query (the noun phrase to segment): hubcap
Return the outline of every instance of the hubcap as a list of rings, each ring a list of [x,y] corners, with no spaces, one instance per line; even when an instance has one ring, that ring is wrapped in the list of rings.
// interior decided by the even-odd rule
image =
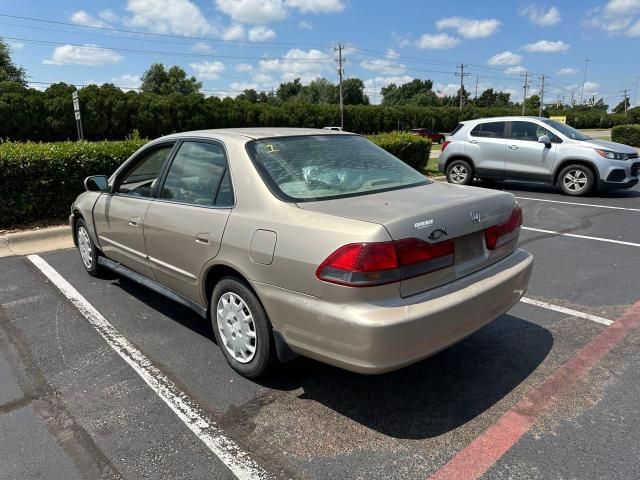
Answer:
[[[462,165],[456,165],[451,168],[450,176],[452,183],[458,183],[456,184],[462,183],[466,180],[468,173],[466,168]]]
[[[255,326],[252,314],[245,302],[238,294],[231,292],[227,292],[220,297],[217,307],[217,325],[221,340],[226,350],[234,359],[240,363],[248,363],[254,358],[257,344],[257,339]]]
[[[581,170],[576,169],[572,169],[566,173],[563,179],[563,183],[565,187],[569,190],[573,192],[578,192],[584,190],[588,182],[588,179],[585,173]]]
[[[93,261],[92,254],[91,241],[89,237],[88,233],[84,227],[80,227],[78,230],[78,246],[82,260],[84,264],[87,269],[91,269]]]

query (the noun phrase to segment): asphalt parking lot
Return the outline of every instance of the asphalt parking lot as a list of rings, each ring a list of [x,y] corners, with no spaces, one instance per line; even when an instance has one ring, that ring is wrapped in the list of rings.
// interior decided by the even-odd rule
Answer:
[[[450,478],[525,479],[640,478],[640,252],[640,188],[577,199],[566,197],[551,187],[505,183],[498,186],[514,193],[523,207],[525,221],[519,242],[536,256],[527,300],[462,342],[418,364],[390,374],[372,377],[353,374],[301,358],[283,366],[277,375],[257,383],[238,376],[226,364],[213,339],[212,327],[188,310],[118,276],[97,280],[85,274],[76,250],[49,252],[34,258],[12,257],[0,259],[0,479],[29,478],[249,478],[394,478],[403,479]],[[46,277],[47,265],[60,277]]]

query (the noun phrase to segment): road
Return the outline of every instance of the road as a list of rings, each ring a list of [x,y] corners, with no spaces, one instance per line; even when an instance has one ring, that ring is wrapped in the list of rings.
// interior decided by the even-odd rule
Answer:
[[[93,279],[84,274],[77,251],[65,250],[40,255],[118,334],[103,336],[95,324],[27,257],[0,258],[0,478],[165,478],[346,478],[387,479],[464,478],[508,479],[640,478],[640,337],[637,327],[640,321],[638,274],[640,267],[640,188],[574,200],[547,186],[507,183],[501,186],[517,195],[524,210],[525,225],[519,243],[535,255],[535,267],[527,299],[497,320],[464,341],[416,365],[382,376],[361,376],[301,358],[285,365],[273,377],[257,383],[238,376],[228,367],[213,340],[211,326],[186,309],[122,278]],[[203,430],[233,442],[242,452],[229,459],[203,440]],[[183,401],[208,424],[200,430],[176,413],[172,402]],[[259,466],[258,472],[241,477],[229,467],[250,461]],[[169,393],[157,387],[157,378],[174,386]],[[123,341],[130,346],[118,351],[113,345]]]

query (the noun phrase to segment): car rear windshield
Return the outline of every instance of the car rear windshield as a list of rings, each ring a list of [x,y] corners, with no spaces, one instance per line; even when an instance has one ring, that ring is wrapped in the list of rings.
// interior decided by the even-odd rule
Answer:
[[[552,127],[570,139],[582,141],[589,140],[592,138],[569,126],[556,120],[546,119],[542,119],[542,122]]]
[[[247,150],[261,176],[275,195],[286,201],[303,202],[341,198],[416,186],[430,183],[424,176],[384,150],[362,137],[355,135],[316,135],[310,136],[281,137],[256,140],[247,144]]]

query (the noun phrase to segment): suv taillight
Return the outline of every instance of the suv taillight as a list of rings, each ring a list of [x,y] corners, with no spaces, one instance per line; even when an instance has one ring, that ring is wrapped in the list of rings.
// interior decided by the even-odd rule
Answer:
[[[451,142],[452,141],[447,140],[445,141],[444,141],[441,147],[441,153],[442,151],[443,153],[446,148]]]
[[[519,232],[519,229],[523,222],[522,208],[518,206],[514,208],[514,209],[509,219],[504,223],[489,227],[485,231],[485,235],[486,245],[489,250],[493,250],[507,243],[517,237]]]
[[[364,243],[350,244],[341,247],[333,253],[317,268],[316,275],[318,279],[329,282],[352,287],[365,287],[391,283],[428,273],[452,265],[454,260],[454,241],[447,241],[434,244],[429,244],[417,238],[410,238],[391,242]]]

